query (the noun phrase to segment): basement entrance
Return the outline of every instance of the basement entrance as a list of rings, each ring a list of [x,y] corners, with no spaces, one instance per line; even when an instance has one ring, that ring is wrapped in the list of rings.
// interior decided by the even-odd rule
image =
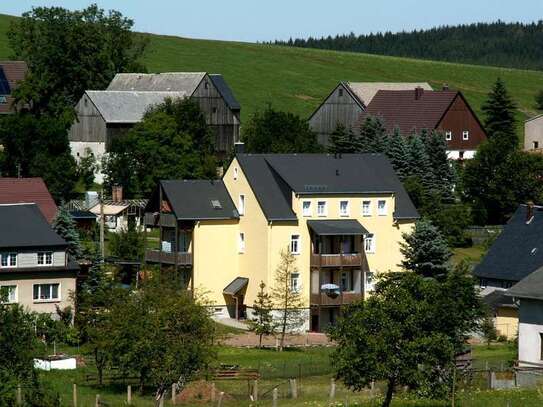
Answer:
[[[226,305],[230,318],[234,318],[237,320],[242,319],[246,319],[246,306],[244,302],[245,295],[249,280],[248,278],[240,277],[236,277],[229,285],[225,287],[223,291],[223,295],[226,301]]]

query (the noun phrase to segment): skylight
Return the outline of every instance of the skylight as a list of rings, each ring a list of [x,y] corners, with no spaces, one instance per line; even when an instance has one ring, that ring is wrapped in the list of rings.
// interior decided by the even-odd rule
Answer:
[[[211,200],[212,207],[215,209],[222,209],[222,206],[219,200]]]

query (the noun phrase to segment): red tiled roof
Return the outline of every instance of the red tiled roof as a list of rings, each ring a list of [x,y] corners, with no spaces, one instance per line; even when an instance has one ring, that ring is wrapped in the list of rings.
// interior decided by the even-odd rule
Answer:
[[[384,121],[387,131],[391,132],[397,127],[401,130],[402,134],[408,134],[415,130],[420,130],[425,129],[432,130],[437,127],[441,119],[459,93],[456,91],[430,91],[424,90],[418,99],[415,98],[415,90],[403,91],[386,91],[380,90],[375,96],[369,104],[366,111],[361,114],[357,126],[359,129],[368,115],[381,117]]]
[[[4,72],[7,80],[12,91],[18,86],[18,82],[22,81],[24,79],[28,69],[26,62],[22,61],[0,61],[0,67]],[[12,106],[13,98],[9,96],[6,99],[6,103],[0,103],[0,113],[8,113],[12,111]]]
[[[27,203],[35,203],[50,224],[57,213],[57,207],[42,178],[14,178],[0,177],[0,204]]]

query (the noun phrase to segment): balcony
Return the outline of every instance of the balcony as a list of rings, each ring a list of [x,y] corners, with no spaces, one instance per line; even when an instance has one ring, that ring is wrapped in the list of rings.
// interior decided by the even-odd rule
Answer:
[[[349,254],[311,254],[310,266],[315,267],[360,267],[362,264],[362,254],[358,253],[353,253]]]
[[[175,227],[177,223],[176,217],[171,213],[162,213],[162,214],[146,212],[144,216],[144,220],[145,226],[150,227],[157,227],[161,226],[166,227]]]
[[[338,296],[334,298],[325,293],[315,294],[311,294],[310,301],[311,305],[328,306],[337,306],[349,304],[360,300],[363,298],[362,293],[350,292],[340,292]]]
[[[157,250],[147,250],[145,253],[145,261],[151,263],[159,263],[172,265],[185,266],[191,266],[193,263],[192,252],[169,252]]]

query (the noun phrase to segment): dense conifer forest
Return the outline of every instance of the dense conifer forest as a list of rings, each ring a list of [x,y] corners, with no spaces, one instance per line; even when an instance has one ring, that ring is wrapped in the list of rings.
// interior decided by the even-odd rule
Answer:
[[[358,36],[353,33],[319,38],[293,39],[286,41],[274,41],[275,44],[307,48],[313,48],[346,51],[444,61],[475,64],[539,70],[543,69],[543,19],[535,23],[526,24],[520,23],[507,23],[500,21],[492,23],[479,23],[467,25],[437,27],[427,30],[417,30],[410,32],[393,33],[389,32]]]

